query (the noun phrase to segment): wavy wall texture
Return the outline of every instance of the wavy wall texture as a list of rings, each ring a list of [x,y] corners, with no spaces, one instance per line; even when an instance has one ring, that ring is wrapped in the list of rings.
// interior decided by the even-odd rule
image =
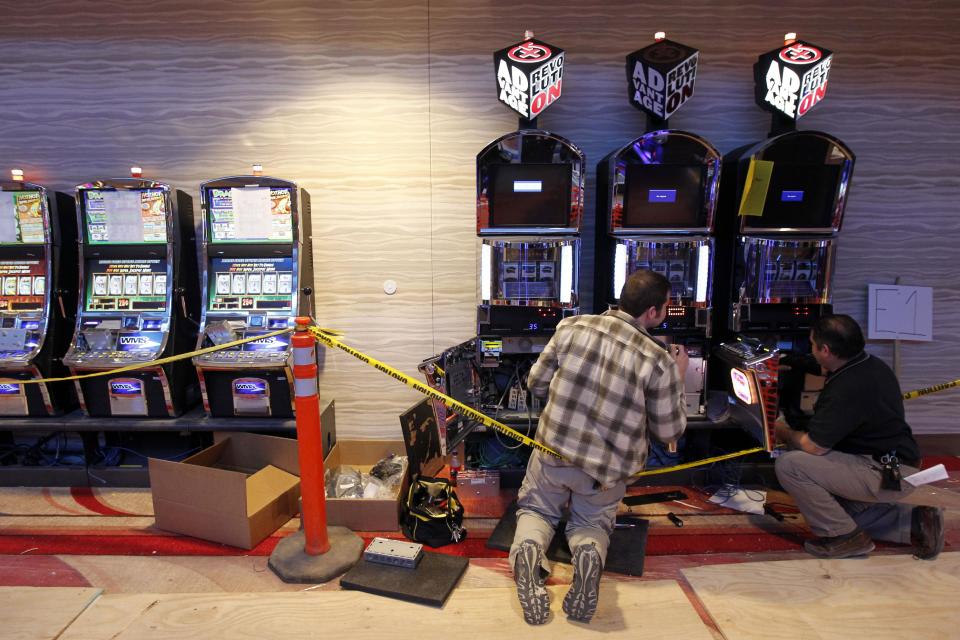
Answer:
[[[960,35],[960,4],[929,1],[837,3],[813,0],[789,11],[765,2],[680,1],[669,4],[613,0],[606,3],[402,0],[254,1],[39,2],[0,5],[0,167],[24,166],[31,178],[62,190],[95,177],[123,175],[131,164],[196,196],[202,180],[246,171],[260,161],[269,174],[297,181],[313,195],[318,321],[346,332],[349,343],[413,374],[419,360],[472,335],[475,303],[474,156],[487,142],[516,127],[516,119],[495,101],[491,52],[520,39],[525,28],[567,51],[563,98],[540,118],[540,125],[580,144],[588,158],[587,212],[593,214],[594,164],[606,153],[643,132],[644,117],[627,104],[623,56],[649,43],[656,29],[702,50],[696,96],[670,120],[672,126],[698,132],[724,152],[764,137],[770,120],[753,104],[751,68],[758,54],[775,46],[790,29],[837,52],[828,97],[800,126],[835,133],[859,156],[839,253],[835,300],[838,309],[865,321],[867,282],[934,286],[935,342],[903,344],[903,388],[921,387],[960,377],[960,301],[957,205],[960,183],[953,156],[960,141]],[[321,393],[337,398],[339,431],[349,437],[398,437],[397,414],[418,399],[417,395],[339,352],[325,356]],[[912,401],[907,412],[917,432],[959,433],[960,389]],[[589,300],[593,264],[588,250],[582,263],[584,300]],[[891,343],[876,343],[870,350],[890,360]],[[387,297],[381,287],[388,278],[398,282],[398,293]],[[587,223],[584,246],[592,247],[593,226]]]

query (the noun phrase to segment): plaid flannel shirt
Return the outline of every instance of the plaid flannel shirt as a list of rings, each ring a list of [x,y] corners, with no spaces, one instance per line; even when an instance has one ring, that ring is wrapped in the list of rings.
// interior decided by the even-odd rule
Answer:
[[[647,457],[649,432],[661,442],[679,438],[686,426],[683,380],[672,356],[625,312],[613,310],[600,315],[583,315],[564,319],[527,376],[527,386],[534,395],[548,399],[539,419],[537,438],[606,487],[620,481],[643,469]]]

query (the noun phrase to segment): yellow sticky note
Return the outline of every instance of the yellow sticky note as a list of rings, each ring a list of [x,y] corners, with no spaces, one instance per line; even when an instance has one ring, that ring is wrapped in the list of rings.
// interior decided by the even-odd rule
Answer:
[[[739,216],[762,216],[765,202],[774,165],[774,161],[767,161],[751,159],[740,205]]]

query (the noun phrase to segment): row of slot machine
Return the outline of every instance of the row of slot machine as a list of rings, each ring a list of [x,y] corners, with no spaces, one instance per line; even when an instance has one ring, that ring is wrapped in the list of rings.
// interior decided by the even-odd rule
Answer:
[[[211,416],[293,416],[290,335],[265,335],[291,326],[296,315],[313,315],[310,195],[292,182],[262,176],[256,165],[254,174],[207,181],[200,186],[202,218],[196,226],[191,196],[164,183],[143,178],[135,167],[130,178],[98,180],[77,186],[73,197],[24,181],[22,171],[14,170],[12,180],[0,181],[0,380],[0,416],[59,416],[80,406],[89,417],[175,418],[201,400]],[[172,362],[155,362],[171,356],[230,343],[245,337],[256,340]],[[148,367],[68,381],[27,383],[21,381],[90,375],[146,363]]]
[[[783,46],[760,56],[755,67],[757,104],[773,113],[770,138],[722,155],[709,141],[694,133],[669,128],[668,118],[692,96],[700,52],[657,33],[654,43],[626,57],[629,101],[647,114],[649,131],[606,155],[597,165],[594,313],[615,307],[628,274],[646,268],[664,275],[672,285],[666,320],[652,332],[662,341],[684,344],[691,358],[685,385],[688,420],[710,422],[708,403],[719,396],[722,413],[739,421],[769,449],[777,405],[777,352],[806,350],[810,322],[831,310],[831,286],[837,242],[855,158],[849,147],[828,133],[796,130],[796,121],[824,98],[833,53],[788,34]],[[564,51],[528,35],[523,41],[494,54],[499,100],[519,114],[521,128],[494,141],[477,155],[477,231],[480,249],[477,337],[426,360],[420,367],[431,384],[506,422],[534,428],[540,409],[524,388],[525,374],[562,318],[580,313],[579,280],[586,158],[576,144],[536,126],[537,117],[561,96]],[[475,426],[444,413],[448,445],[455,445]],[[779,401],[800,405],[800,392]]]

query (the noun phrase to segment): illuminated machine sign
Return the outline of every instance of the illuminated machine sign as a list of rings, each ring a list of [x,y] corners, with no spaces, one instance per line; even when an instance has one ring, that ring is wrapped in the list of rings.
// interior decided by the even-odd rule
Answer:
[[[663,39],[628,55],[626,59],[626,69],[631,105],[655,117],[666,120],[675,112],[693,95],[697,69],[699,52],[695,49],[679,43]]]
[[[145,190],[84,190],[84,208],[86,215],[86,227],[88,242],[92,244],[124,244],[167,243],[165,195],[161,189],[147,189]]]
[[[753,385],[751,381],[749,373],[736,368],[731,368],[730,373],[733,391],[736,397],[745,404],[750,405],[754,404],[756,400],[753,390]]]
[[[109,381],[109,393],[114,396],[121,396],[142,395],[142,381],[135,379],[124,379],[117,379]]]
[[[215,188],[210,190],[209,207],[211,242],[217,243],[244,242],[270,242],[287,243],[292,242],[293,236],[291,191],[287,188],[258,187],[254,188]]]
[[[46,277],[45,265],[38,260],[2,260],[0,264],[0,311],[34,311],[42,309],[45,301]]]
[[[21,388],[19,384],[9,383],[0,383],[0,396],[9,395],[21,395]]]
[[[257,396],[262,396],[267,394],[268,386],[265,380],[258,378],[238,378],[233,383],[233,390],[236,395]]]
[[[40,191],[0,191],[0,244],[44,243],[43,201],[43,197]]]
[[[136,332],[134,333],[123,333],[119,335],[117,345],[118,350],[123,351],[154,351],[159,349],[162,344],[163,332]]]
[[[286,351],[288,344],[288,337],[281,335],[256,340],[243,344],[243,351]],[[244,337],[252,337],[259,334],[253,332],[247,332]]]
[[[789,44],[761,55],[755,66],[755,91],[757,104],[766,110],[785,116],[795,122],[825,97],[832,60],[832,51],[798,40]]]
[[[494,58],[498,99],[524,119],[531,120],[535,118],[560,97],[562,86],[564,51],[554,46],[531,38],[496,52]]]
[[[90,311],[164,311],[166,307],[167,293],[167,280],[166,259],[88,259],[86,265],[87,271],[86,275],[87,285],[85,310]]]
[[[281,311],[292,309],[293,280],[293,261],[291,257],[280,258],[211,258],[209,272],[210,276],[208,306],[209,310],[258,310]]]

